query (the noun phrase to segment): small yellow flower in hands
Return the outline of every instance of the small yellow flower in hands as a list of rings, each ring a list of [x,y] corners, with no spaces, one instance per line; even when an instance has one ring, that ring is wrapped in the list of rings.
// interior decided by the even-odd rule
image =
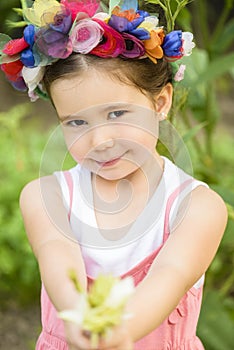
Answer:
[[[77,290],[80,294],[80,299],[79,303],[74,310],[66,310],[57,314],[62,320],[73,322],[80,326],[84,331],[91,335],[91,343],[93,347],[96,347],[99,341],[99,337],[106,337],[113,327],[120,325],[123,320],[132,316],[125,312],[125,306],[128,299],[134,292],[134,283],[132,278],[128,277],[124,279],[117,278],[110,275],[100,275],[95,281],[91,287],[89,293],[83,292],[73,272],[70,276],[75,285]]]

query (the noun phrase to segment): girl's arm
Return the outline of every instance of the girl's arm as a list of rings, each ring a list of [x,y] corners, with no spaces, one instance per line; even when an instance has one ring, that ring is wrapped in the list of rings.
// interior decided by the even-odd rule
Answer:
[[[67,272],[71,269],[75,271],[78,279],[84,290],[87,288],[86,276],[84,264],[79,245],[72,237],[71,230],[63,203],[59,185],[55,176],[50,176],[30,182],[22,191],[20,199],[20,205],[27,234],[34,253],[38,261],[41,277],[47,292],[53,304],[58,311],[75,308],[79,301],[79,296],[72,283]],[[81,349],[90,347],[88,339],[83,336],[81,331],[77,325],[70,322],[64,322],[67,343],[71,349]]]
[[[191,192],[192,193],[189,204],[183,218],[180,223],[173,231],[159,254],[155,259],[145,279],[137,286],[136,291],[128,303],[127,311],[134,316],[123,324],[121,328],[117,328],[111,339],[103,344],[103,349],[112,349],[112,346],[117,345],[116,349],[123,349],[120,339],[124,342],[131,340],[135,342],[145,336],[156,328],[165,320],[178,304],[180,300],[184,295],[199,279],[205,272],[209,266],[217,250],[224,232],[227,220],[227,212],[226,207],[222,199],[213,191],[204,187],[200,186]],[[183,205],[181,205],[181,211],[183,211]]]
[[[74,287],[68,276],[68,271],[72,269],[77,272],[77,277],[85,290],[86,286],[86,277],[84,265],[80,250],[79,244],[72,239],[72,234],[65,209],[62,200],[59,184],[54,176],[49,176],[34,181],[25,186],[21,194],[20,201],[20,205],[27,234],[34,253],[38,261],[41,277],[50,298],[57,310],[63,310],[74,306],[77,301],[78,297]]]
[[[186,212],[182,221],[174,230],[152,265],[148,275],[136,289],[136,293],[130,301],[128,305],[129,311],[135,316],[128,322],[128,328],[133,340],[136,341],[144,336],[160,325],[178,304],[183,295],[194,285],[205,272],[209,266],[218,248],[226,226],[227,218],[227,212],[226,207],[222,199],[213,191],[204,187],[200,186],[192,191],[191,198]]]

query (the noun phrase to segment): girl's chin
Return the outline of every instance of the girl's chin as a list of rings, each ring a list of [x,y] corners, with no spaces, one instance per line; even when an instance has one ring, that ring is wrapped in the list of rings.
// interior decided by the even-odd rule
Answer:
[[[136,172],[138,168],[136,167],[130,167],[132,168],[121,166],[121,168],[115,169],[114,167],[104,168],[103,167],[98,169],[97,171],[92,171],[98,176],[99,176],[104,179],[110,181],[116,181],[124,179],[128,179],[126,178]]]

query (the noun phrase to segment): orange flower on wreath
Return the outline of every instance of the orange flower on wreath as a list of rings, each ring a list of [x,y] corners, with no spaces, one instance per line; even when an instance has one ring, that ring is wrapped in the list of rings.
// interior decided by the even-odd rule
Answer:
[[[137,13],[136,13],[134,9],[132,9],[121,11],[120,7],[118,6],[116,6],[112,11],[112,15],[114,15],[120,17],[126,18],[127,20],[131,22],[136,19],[140,17],[141,16]]]
[[[162,27],[157,29],[155,29],[151,30],[150,35],[150,39],[146,40],[144,40],[145,54],[155,63],[157,63],[157,59],[161,59],[163,56],[164,55],[163,50],[161,46],[163,43],[165,35]]]

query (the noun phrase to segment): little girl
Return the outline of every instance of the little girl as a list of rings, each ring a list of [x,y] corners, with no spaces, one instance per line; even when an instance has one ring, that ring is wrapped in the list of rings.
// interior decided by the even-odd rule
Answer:
[[[113,8],[109,16],[103,13],[96,13],[99,5],[96,1],[36,1],[31,9],[24,4],[23,11],[27,25],[20,43],[15,41],[7,42],[2,50],[4,62],[2,69],[15,87],[28,90],[32,99],[47,93],[57,112],[68,150],[78,164],[68,171],[59,171],[31,182],[22,191],[20,204],[28,237],[39,264],[42,282],[41,304],[43,329],[36,346],[36,350],[78,350],[91,348],[89,337],[77,325],[58,319],[57,312],[66,309],[73,309],[79,305],[79,296],[68,276],[68,271],[73,268],[81,285],[86,289],[100,273],[109,273],[120,277],[132,276],[137,290],[127,303],[127,311],[133,316],[114,329],[108,339],[100,339],[98,349],[114,350],[200,350],[204,348],[195,333],[200,310],[204,275],[216,252],[224,232],[227,218],[226,208],[221,198],[204,183],[193,178],[167,158],[160,155],[155,147],[159,138],[159,123],[166,118],[172,103],[172,75],[170,63],[186,54],[189,42],[181,31],[172,32],[166,35],[157,18],[137,9],[135,1],[130,2],[131,8],[126,7],[129,2]]]

